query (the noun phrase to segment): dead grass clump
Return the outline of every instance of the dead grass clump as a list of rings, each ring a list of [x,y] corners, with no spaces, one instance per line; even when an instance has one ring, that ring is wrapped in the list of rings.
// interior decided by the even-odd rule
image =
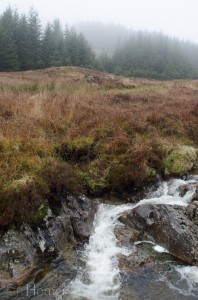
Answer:
[[[78,193],[83,191],[83,189],[78,177],[73,170],[73,168],[67,163],[59,162],[54,159],[52,159],[43,164],[43,165],[37,174],[39,178],[41,178],[47,185],[51,194],[51,195],[55,193],[60,193],[63,191]]]
[[[0,190],[0,228],[7,228],[11,223],[20,224],[26,222],[34,226],[38,224],[46,214],[48,206],[53,207],[61,204],[53,203],[55,195],[70,192],[75,194],[83,192],[83,187],[78,177],[73,171],[71,166],[66,163],[59,163],[55,160],[51,159],[43,163],[34,173],[31,177],[26,175],[18,180],[14,180],[10,183],[0,182],[1,189]],[[41,207],[43,208],[41,212]]]
[[[116,191],[120,191],[124,192],[125,190],[129,191],[133,189],[135,185],[136,187],[150,180],[155,176],[156,172],[160,173],[162,170],[162,166],[163,154],[157,141],[151,138],[138,137],[128,145],[127,149],[117,155],[112,164],[109,170],[107,178],[108,182],[112,189]]]
[[[197,113],[198,109],[197,86],[194,82],[161,82],[147,80],[122,78],[88,69],[70,67],[18,73],[1,73],[0,98],[0,185],[7,194],[12,182],[28,176],[36,182],[36,178],[42,179],[44,183],[44,192],[47,185],[46,197],[61,189],[75,189],[79,180],[86,190],[92,194],[104,191],[115,191],[129,189],[136,185],[146,182],[154,178],[156,172],[164,173],[163,161],[170,145],[171,149],[180,145],[198,146],[198,124]],[[87,82],[84,76],[92,76],[96,82]],[[71,176],[68,163],[73,171],[75,176]],[[68,180],[68,176],[73,178],[70,183]],[[12,200],[21,198],[16,195]],[[3,217],[3,207],[0,213]],[[39,199],[37,207],[41,204]],[[44,164],[48,161],[48,165]]]
[[[83,138],[78,138],[70,140],[67,141],[60,145],[60,146],[55,148],[55,151],[57,155],[61,157],[64,161],[77,162],[81,163],[82,162],[88,162],[95,159],[97,156],[97,152],[95,148],[94,149],[95,144],[94,139],[90,137],[81,137]]]
[[[183,123],[180,117],[181,116],[176,115],[172,113],[167,113],[155,112],[149,116],[148,119],[148,123],[154,126],[164,135],[170,136],[171,135],[178,136],[184,134]]]
[[[30,181],[23,184],[18,184],[5,187],[0,190],[1,205],[0,206],[0,228],[4,228],[7,227],[14,222],[17,224],[25,221],[31,224],[33,216],[39,208],[45,201],[45,197],[47,190],[44,184],[39,183]]]
[[[115,95],[111,98],[111,103],[114,104],[116,104],[124,102],[128,102],[132,100],[132,96],[131,98],[130,94],[126,94],[126,93],[124,94],[120,93]]]
[[[0,115],[0,120],[1,118],[7,121],[8,120],[14,117],[14,115],[15,115],[13,111],[9,110],[3,110],[2,108]]]

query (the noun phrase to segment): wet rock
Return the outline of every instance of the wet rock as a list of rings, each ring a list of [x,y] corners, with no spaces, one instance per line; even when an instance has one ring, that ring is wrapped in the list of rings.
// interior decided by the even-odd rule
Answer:
[[[145,244],[141,245],[137,247],[134,245],[134,241],[136,241],[140,238],[140,234],[139,231],[134,228],[133,224],[129,218],[127,218],[127,214],[123,214],[119,219],[121,222],[125,224],[125,227],[119,227],[115,228],[115,234],[118,241],[118,244],[122,247],[127,247],[125,248],[130,250],[130,254],[126,256],[124,255],[118,255],[119,267],[122,271],[127,272],[134,270],[146,264],[153,263],[156,257],[154,250],[151,254],[151,245]],[[131,230],[131,227],[133,227],[133,230]]]
[[[190,220],[194,222],[197,226],[198,224],[198,183],[196,182],[194,183],[186,184],[179,187],[179,191],[181,196],[183,197],[186,193],[191,191],[195,189],[196,189],[195,193],[194,193],[192,201],[188,206],[186,209],[186,214]]]
[[[27,279],[30,274],[36,265],[36,252],[28,239],[25,234],[15,229],[10,229],[0,240],[0,271],[1,269],[0,277],[0,287],[15,284],[23,284]]]
[[[122,255],[118,256],[119,262],[119,267],[122,271],[127,272],[137,269],[140,267],[142,267],[144,265],[153,264],[156,258],[156,255],[153,253],[148,252],[145,248],[140,248],[134,247],[136,248],[130,255],[126,256]]]
[[[83,196],[76,198],[71,196],[67,198],[67,203],[63,206],[63,210],[66,215],[70,214],[70,219],[72,230],[73,228],[73,233],[76,240],[82,242],[86,241],[89,237],[91,233],[93,227],[93,223],[94,217],[96,210],[96,206],[92,200],[84,196]]]
[[[186,213],[189,219],[193,221],[197,226],[198,224],[198,201],[193,201],[193,202],[189,204],[186,210]]]
[[[160,254],[156,252],[153,248],[155,244],[154,240],[150,237],[149,240],[153,240],[153,242],[149,243],[141,243],[136,246],[134,242],[141,238],[139,231],[134,229],[132,231],[130,225],[132,223],[128,222],[127,221],[127,226],[123,227],[119,227],[115,229],[115,231],[116,237],[120,246],[125,247],[129,250],[130,254],[128,255],[118,255],[119,267],[122,271],[126,272],[130,272],[141,267],[145,265],[152,265],[154,264],[156,260],[162,260],[165,258],[167,258],[167,254]],[[126,215],[123,220],[123,215],[120,219],[123,223],[127,220]]]
[[[189,191],[195,188],[196,188],[196,191],[193,197],[192,201],[197,200],[198,202],[198,183],[196,182],[194,183],[186,184],[179,187],[180,196],[182,196],[182,197]]]
[[[126,216],[119,219],[124,223],[129,230],[136,231],[136,239],[144,240],[145,239],[154,241],[162,246],[169,251],[171,255],[190,264],[198,264],[198,227],[193,221],[189,219],[185,208],[179,206],[159,205],[151,205],[147,205],[139,206],[124,215]]]
[[[95,82],[95,80],[94,76],[90,75],[86,76],[85,77],[86,81],[91,82]]]
[[[40,253],[59,255],[64,252],[68,245],[74,245],[86,241],[89,237],[91,233],[93,221],[96,209],[96,206],[93,201],[83,196],[79,197],[75,197],[70,195],[61,195],[59,201],[59,212],[55,215],[49,208],[47,216],[44,219],[39,227],[32,229],[27,224],[23,224],[19,229],[9,229],[0,239],[0,286],[11,284],[19,285],[24,283],[34,268],[37,261],[36,257]],[[41,254],[38,259],[42,259]]]
[[[126,227],[118,227],[114,229],[115,234],[118,241],[118,244],[121,246],[125,246],[127,248],[131,248],[131,246],[136,239],[139,234],[139,232],[138,231],[134,229],[135,230],[129,230],[129,229],[128,225],[126,229]],[[126,224],[125,221],[126,221],[126,217],[125,220],[122,222]],[[122,220],[122,217],[119,218]]]
[[[90,236],[93,224],[93,221],[96,209],[96,206],[93,201],[83,196],[77,198],[70,195],[65,197],[62,203],[58,216],[51,215],[44,219],[42,225],[38,228],[37,233],[37,247],[44,253],[55,253],[63,250],[68,243],[71,243],[75,244],[81,242],[85,242]]]

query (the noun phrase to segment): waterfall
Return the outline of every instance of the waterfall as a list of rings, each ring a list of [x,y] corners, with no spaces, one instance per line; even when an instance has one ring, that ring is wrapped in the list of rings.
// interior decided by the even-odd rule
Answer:
[[[89,243],[85,245],[84,250],[81,255],[81,259],[84,263],[77,276],[70,284],[62,288],[61,292],[57,293],[56,299],[70,299],[109,300],[116,300],[120,299],[121,280],[117,257],[118,254],[129,255],[131,250],[118,246],[114,230],[116,226],[124,226],[118,221],[119,215],[140,205],[149,204],[162,204],[186,206],[192,199],[196,189],[192,187],[182,198],[178,190],[178,186],[195,182],[194,179],[186,181],[179,179],[175,179],[168,182],[163,182],[155,192],[148,194],[148,198],[140,200],[137,204],[112,205],[100,204],[94,220],[93,228],[93,232],[89,239]],[[154,245],[154,250],[161,252],[168,252],[159,245]],[[190,278],[190,269],[188,269],[185,274]],[[150,241],[141,241],[145,243]],[[194,268],[192,271],[196,273]],[[137,241],[136,244],[141,243]],[[178,270],[182,272],[180,268]]]
[[[120,205],[118,206],[101,204],[95,217],[94,222],[94,231],[90,238],[89,242],[85,247],[82,258],[84,261],[86,266],[85,270],[81,270],[81,271],[74,281],[71,282],[69,286],[65,288],[64,293],[71,296],[72,299],[82,299],[76,296],[86,297],[84,299],[95,299],[93,300],[102,299],[110,299],[115,300],[119,299],[119,292],[121,284],[117,259],[117,254],[122,254],[126,255],[130,253],[127,249],[117,246],[117,241],[114,232],[115,225],[116,226],[122,225],[118,221],[119,215],[127,210],[131,209],[131,205]],[[67,299],[70,299],[68,296]]]

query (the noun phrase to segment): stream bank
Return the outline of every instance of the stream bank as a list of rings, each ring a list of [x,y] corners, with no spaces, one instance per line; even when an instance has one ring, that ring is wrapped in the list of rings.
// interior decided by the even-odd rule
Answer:
[[[4,270],[2,283],[6,284],[1,290],[2,299],[39,299],[38,293],[43,293],[43,298],[49,299],[120,299],[125,300],[132,299],[143,299],[147,293],[149,299],[188,299],[195,300],[198,294],[197,278],[198,274],[197,267],[197,194],[198,178],[195,174],[186,180],[175,179],[160,183],[158,189],[149,193],[144,199],[135,204],[100,204],[84,197],[75,198],[69,195],[64,199],[58,216],[48,213],[48,217],[44,219],[42,226],[35,232],[23,224],[19,230],[15,228],[10,229],[1,241],[1,249],[5,254],[1,266]],[[26,277],[15,279],[21,274]],[[140,288],[144,284],[144,291]],[[23,273],[27,268],[29,272]]]
[[[4,288],[16,286],[20,286],[27,281],[30,275],[45,258],[46,257],[58,257],[66,248],[70,248],[82,243],[87,242],[92,230],[94,216],[96,209],[96,203],[84,196],[75,197],[66,193],[59,196],[59,205],[56,209],[56,214],[49,209],[48,208],[48,213],[39,226],[33,230],[30,226],[24,223],[18,228],[13,225],[8,231],[4,233],[0,239],[0,267],[1,271],[0,280],[0,287]]]

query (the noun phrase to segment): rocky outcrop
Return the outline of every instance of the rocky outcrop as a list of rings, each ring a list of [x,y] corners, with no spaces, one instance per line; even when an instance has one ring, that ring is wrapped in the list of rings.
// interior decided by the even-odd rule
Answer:
[[[133,241],[138,240],[149,240],[159,244],[169,251],[171,255],[190,264],[198,264],[198,225],[189,218],[185,208],[179,206],[161,205],[153,205],[150,204],[139,206],[127,213],[120,217],[120,221],[124,223],[126,227],[129,231],[135,232],[135,236],[133,236]]]
[[[28,238],[21,232],[14,229],[10,229],[0,240],[0,287],[2,286],[16,284],[22,284],[28,277],[36,265],[36,250],[32,246]]]
[[[188,206],[186,210],[186,213],[188,217],[194,224],[198,225],[198,183],[190,183],[192,184],[187,184],[180,187],[180,193],[182,196],[186,194],[188,192],[194,189],[196,189],[196,190],[193,197],[192,201]]]
[[[32,229],[26,224],[24,224],[18,229],[14,227],[6,232],[0,239],[0,286],[15,285],[19,285],[25,282],[32,271],[36,266],[39,260],[42,259],[42,255],[37,255],[42,253],[53,254],[61,254],[65,249],[68,244],[76,245],[87,240],[91,233],[94,215],[96,210],[96,206],[93,201],[83,196],[79,197],[75,197],[71,195],[59,196],[57,210],[54,214],[49,208],[48,213],[38,228]]]
[[[196,189],[195,193],[194,193],[192,201],[196,201],[194,200],[198,201],[198,183],[196,182],[192,183],[186,184],[180,186],[179,188],[180,196],[182,196],[183,197],[187,192],[192,190],[195,189]]]
[[[195,223],[194,224],[198,225],[198,201],[194,201],[190,204],[189,204],[186,210],[186,213],[190,220],[191,220]]]
[[[79,243],[84,242],[89,238],[92,229],[94,216],[96,211],[96,206],[92,200],[83,196],[77,198],[71,195],[70,195],[62,199],[61,207],[57,216],[56,216],[49,211],[48,215],[43,221],[41,225],[37,230],[37,247],[43,252],[48,252],[50,253],[62,251],[67,243],[71,243],[75,244]]]

